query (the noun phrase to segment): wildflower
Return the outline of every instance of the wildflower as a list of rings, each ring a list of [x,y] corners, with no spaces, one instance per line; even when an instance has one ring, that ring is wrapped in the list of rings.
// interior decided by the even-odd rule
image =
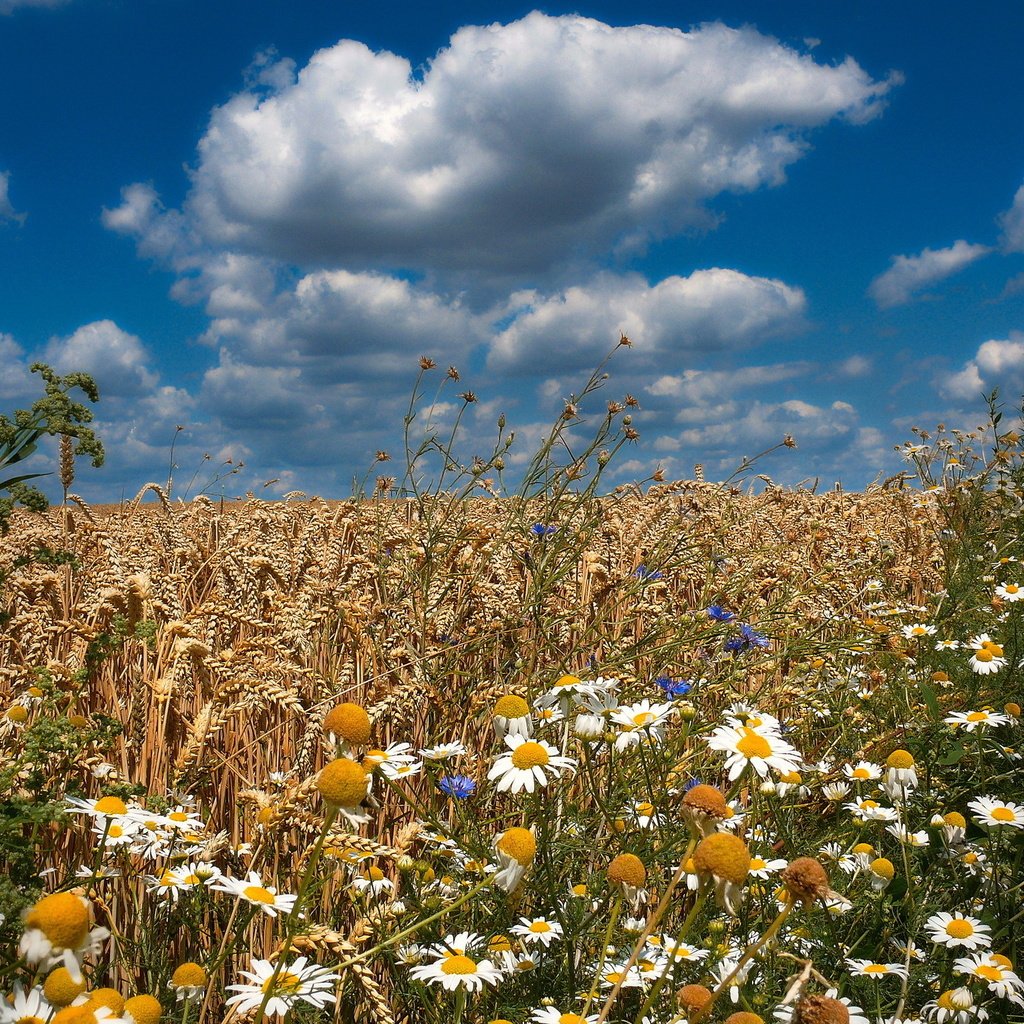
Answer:
[[[953,915],[943,912],[932,916],[925,922],[924,927],[932,941],[937,944],[952,948],[963,946],[968,949],[986,948],[991,945],[990,928],[976,918],[959,914]]]
[[[1017,1001],[1016,997],[1024,990],[1024,981],[1001,958],[989,953],[975,953],[968,957],[957,959],[954,963],[954,968],[958,973],[965,974],[985,982],[989,990],[1000,997]]]
[[[721,605],[712,605],[706,609],[707,616],[715,621],[724,622],[731,622],[736,618],[735,614],[726,610]]]
[[[1024,589],[1013,583],[1008,583],[996,587],[995,591],[995,595],[1008,603],[1012,603],[1024,599]]]
[[[993,797],[983,796],[970,801],[968,806],[974,812],[975,820],[980,824],[992,827],[999,827],[1024,828],[1024,807],[1014,803],[1003,801]]]
[[[848,764],[844,765],[843,771],[847,778],[854,782],[859,782],[873,781],[881,778],[881,767],[871,762],[861,761],[855,766]]]
[[[672,703],[654,704],[647,700],[643,700],[635,704],[622,706],[611,715],[612,722],[621,726],[621,731],[615,742],[615,748],[621,750],[643,741],[652,742],[663,741],[665,726],[674,711]]]
[[[876,981],[889,976],[894,976],[905,979],[909,973],[903,965],[894,963],[886,964],[877,963],[867,960],[847,958],[846,962],[854,976],[869,978]]]
[[[633,571],[632,575],[642,581],[655,581],[663,579],[663,575],[660,571],[652,569],[648,569],[645,564],[641,564]]]
[[[494,884],[508,892],[513,892],[536,857],[537,847],[534,833],[529,829],[514,826],[497,836],[494,844],[500,867],[493,877]]]
[[[775,859],[767,861],[760,857],[752,856],[750,861],[749,874],[760,879],[767,879],[771,873],[777,872],[786,868],[789,862],[783,859]]]
[[[77,981],[81,976],[78,954],[88,953],[93,955],[99,951],[100,943],[111,934],[106,928],[93,927],[94,914],[92,903],[83,896],[70,892],[59,892],[43,897],[30,908],[24,918],[25,930],[19,943],[19,952],[30,966],[40,965],[44,969],[62,961],[72,977]]]
[[[6,999],[0,998],[0,1024],[40,1024],[48,1019],[57,1006],[68,1004],[51,1004],[46,998],[42,988],[34,987],[25,992],[20,984],[16,983],[13,988],[13,994]]]
[[[130,999],[126,999],[124,1008],[120,1013],[129,1024],[158,1024],[161,1015],[164,1011],[157,996],[144,994],[142,995],[133,995]]]
[[[537,698],[534,702],[534,707],[541,710],[557,707],[563,715],[567,714],[572,704],[605,692],[611,688],[599,685],[596,681],[585,681],[576,675],[566,674],[559,677],[546,693]]]
[[[933,636],[936,632],[936,627],[929,624],[915,623],[902,627],[902,633],[905,638],[910,639],[916,639],[927,636]]]
[[[955,712],[943,719],[944,723],[956,728],[962,728],[965,732],[970,732],[987,727],[994,727],[1003,725],[1009,722],[1008,716],[985,709],[979,711],[965,712]]]
[[[613,886],[620,886],[626,899],[632,903],[637,901],[643,888],[646,877],[646,869],[643,863],[636,855],[628,853],[622,853],[613,858],[606,870],[606,877]]]
[[[289,894],[280,894],[273,886],[264,886],[257,872],[251,870],[245,879],[239,879],[223,876],[215,880],[209,887],[213,890],[229,893],[259,908],[270,917],[276,917],[279,912],[292,913],[297,896]]]
[[[66,967],[60,966],[51,971],[46,978],[43,985],[43,994],[48,1002],[56,1007],[64,1007],[72,1004],[86,989],[86,980],[80,975],[74,978]]]
[[[681,1010],[689,1017],[700,1012],[712,997],[712,992],[705,986],[697,984],[689,984],[679,989],[676,993],[676,1001]]]
[[[362,765],[346,757],[342,757],[334,760],[322,770],[317,780],[316,787],[328,804],[343,808],[357,808],[365,798],[369,789],[369,776]]]
[[[585,1016],[570,1012],[561,1012],[557,1006],[546,1006],[532,1010],[529,1020],[535,1024],[596,1024],[600,1015],[596,1013]]]
[[[885,783],[888,788],[912,789],[917,787],[918,781],[915,766],[915,759],[907,750],[897,749],[890,754],[886,761],[887,770]]]
[[[581,713],[576,716],[573,731],[575,736],[589,742],[594,742],[603,738],[605,731],[605,719],[599,715]]]
[[[895,875],[895,867],[892,862],[886,858],[880,857],[872,860],[867,868],[871,874],[871,882],[872,888],[876,891],[880,891],[886,888],[892,880]]]
[[[521,735],[527,737],[533,733],[533,724],[529,704],[520,695],[506,694],[497,700],[494,706],[492,723],[499,739],[503,739],[506,734]]]
[[[422,771],[423,763],[418,761],[414,761],[406,763],[385,763],[380,766],[380,771],[387,779],[396,780],[417,775]]]
[[[943,639],[935,642],[934,648],[938,651],[959,649],[961,645],[960,641],[953,639]]]
[[[988,1018],[987,1011],[976,1005],[972,994],[969,989],[961,987],[943,992],[937,999],[925,1003],[922,1009],[926,1019],[935,1021],[939,1024],[968,1024],[973,1019],[983,1020]]]
[[[463,743],[455,741],[424,748],[419,750],[420,756],[427,760],[436,761],[442,761],[467,754],[467,749]]]
[[[820,791],[824,797],[831,802],[837,803],[842,801],[849,794],[850,788],[848,784],[843,783],[823,784]]]
[[[748,765],[752,765],[759,776],[766,777],[770,767],[781,773],[799,770],[800,756],[796,749],[780,737],[774,730],[766,729],[760,731],[747,725],[736,727],[722,726],[715,729],[707,741],[711,749],[727,752],[726,764],[729,781],[737,779]]]
[[[713,786],[697,784],[688,788],[682,800],[683,815],[694,828],[704,836],[717,831],[719,823],[729,817],[729,808],[723,794]]]
[[[896,837],[903,844],[914,847],[927,847],[930,843],[930,839],[928,833],[923,830],[913,832],[901,822],[897,822],[888,826],[886,830]]]
[[[559,923],[548,921],[544,916],[532,919],[521,916],[519,924],[512,927],[511,932],[520,937],[526,945],[541,943],[545,948],[549,946],[551,942],[562,937],[564,931]]]
[[[524,790],[532,793],[537,786],[544,787],[563,770],[574,771],[576,764],[574,759],[559,754],[557,748],[543,741],[528,740],[521,736],[507,735],[504,741],[511,751],[500,756],[489,772],[488,779],[498,781],[498,792],[508,791],[514,793]]]
[[[1002,647],[990,639],[989,635],[983,633],[971,639],[970,643],[973,653],[969,661],[970,668],[977,674],[992,674],[997,672],[1007,664]]]
[[[279,963],[275,966],[267,960],[253,959],[251,971],[241,971],[242,975],[250,979],[249,984],[240,983],[226,986],[236,993],[226,1000],[226,1005],[235,1006],[240,1014],[244,1015],[259,1008],[268,996],[265,1009],[267,1014],[285,1017],[298,1002],[306,1002],[320,1009],[335,1001],[334,988],[336,978],[330,969],[308,961],[307,957],[301,956],[290,965]]]
[[[437,786],[442,792],[451,797],[459,799],[465,799],[472,795],[476,787],[476,782],[469,776],[457,774],[442,776],[438,781]]]
[[[688,694],[692,688],[691,683],[681,680],[676,680],[662,675],[655,680],[655,684],[671,699]]]
[[[552,535],[556,532],[557,527],[552,525],[547,525],[540,523],[536,523],[530,528],[530,532],[535,539],[543,539]]]
[[[728,639],[724,646],[724,650],[729,653],[742,653],[757,648],[766,649],[771,645],[766,635],[755,630],[749,624],[740,624],[739,629],[739,635]]]
[[[208,980],[207,973],[203,967],[194,962],[185,962],[177,967],[171,976],[170,987],[175,991],[177,1001],[194,998],[204,993]]]
[[[502,979],[502,974],[489,959],[477,960],[465,954],[463,946],[461,951],[444,950],[443,954],[432,963],[414,967],[410,973],[411,977],[429,984],[438,983],[446,990],[454,991],[461,986],[470,991],[477,991],[483,988],[484,984],[497,985]]]
[[[711,875],[715,882],[717,902],[731,914],[735,914],[735,909],[741,890],[749,872],[751,858],[747,847],[742,839],[729,833],[716,833],[703,838],[694,852],[693,859],[696,870],[702,875]]]
[[[362,759],[363,766],[369,770],[387,764],[398,765],[415,763],[416,757],[410,753],[411,745],[405,742],[389,744],[386,749],[373,749],[366,751]]]
[[[826,899],[835,895],[830,887],[828,875],[821,863],[810,857],[801,857],[793,860],[781,874],[781,880],[785,886],[790,899],[805,905]]]
[[[822,995],[818,994],[801,997],[793,1007],[780,1007],[775,1013],[776,1019],[790,1024],[870,1024],[859,1008],[851,1005],[847,999],[836,999],[836,990],[829,990],[829,994]],[[856,1016],[851,1010],[857,1011]]]
[[[369,743],[371,732],[371,723],[367,712],[362,706],[354,703],[343,703],[331,709],[326,716],[323,723],[323,732],[335,743],[342,743],[348,746],[363,746]]]
[[[68,798],[67,802],[71,811],[88,815],[99,819],[113,821],[125,818],[128,814],[129,809],[123,800],[114,796],[106,796],[96,799]]]

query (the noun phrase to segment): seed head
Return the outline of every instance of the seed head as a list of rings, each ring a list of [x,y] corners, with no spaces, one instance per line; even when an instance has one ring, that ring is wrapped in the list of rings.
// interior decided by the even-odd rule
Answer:
[[[689,1016],[695,1014],[701,1010],[712,997],[712,993],[707,987],[697,984],[690,984],[679,989],[676,994],[677,1005]]]
[[[606,871],[606,876],[610,882],[639,888],[643,886],[646,876],[646,870],[642,861],[635,855],[628,853],[624,853],[616,856],[610,863]]]
[[[696,848],[693,859],[698,872],[702,874],[709,874],[737,885],[742,885],[746,879],[750,868],[750,854],[745,842],[737,836],[730,833],[715,833],[704,838]]]
[[[371,725],[367,712],[362,706],[352,703],[343,703],[333,708],[327,715],[324,720],[323,726],[325,733],[336,735],[350,744],[363,745],[369,742],[371,730]]]
[[[803,904],[812,903],[827,897],[831,890],[827,873],[819,861],[809,857],[802,857],[793,860],[781,874],[781,878],[792,899]]]
[[[821,995],[813,995],[804,997],[798,1001],[794,1009],[792,1024],[849,1024],[850,1020],[849,1012],[845,1005],[836,999]]]
[[[324,768],[316,783],[317,788],[327,803],[341,807],[357,807],[367,795],[369,784],[369,778],[364,768],[355,761],[343,757],[333,761]]]
[[[162,1011],[161,1003],[152,995],[144,994],[133,997],[125,1002],[123,1012],[124,1018],[136,1024],[158,1024]]]

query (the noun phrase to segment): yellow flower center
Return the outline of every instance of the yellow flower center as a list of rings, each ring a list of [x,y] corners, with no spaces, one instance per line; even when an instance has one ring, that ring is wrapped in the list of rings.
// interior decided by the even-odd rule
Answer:
[[[251,885],[242,890],[242,895],[251,902],[272,905],[275,903],[275,895],[265,888],[259,886]]]
[[[989,716],[988,712],[983,711],[969,712],[966,717],[966,720],[973,723],[986,721]]]
[[[993,661],[993,655],[988,649],[983,649],[976,651],[974,657],[976,661],[987,663]]]
[[[292,994],[300,990],[303,981],[298,975],[285,971],[281,971],[276,978],[272,975],[263,982],[261,989],[264,994],[271,992],[282,994]]]
[[[581,681],[578,677],[571,675],[562,675],[555,683],[554,688],[578,686]]]
[[[125,1015],[130,1015],[136,1024],[158,1024],[162,1011],[161,1005],[157,999],[151,995],[143,994],[134,997],[126,1001],[123,1010]]]
[[[890,880],[894,877],[895,868],[892,862],[886,858],[877,858],[871,863],[870,868],[873,873],[882,878]]]
[[[737,751],[750,760],[755,757],[764,759],[770,756],[772,752],[771,744],[763,737],[748,727],[742,727],[743,737],[737,744]]]
[[[110,1009],[114,1017],[120,1016],[125,1006],[126,1000],[117,990],[109,987],[104,987],[89,991],[89,1004],[94,1007],[104,1006]]]
[[[508,937],[504,935],[496,935],[489,940],[488,945],[488,951],[491,953],[502,953],[511,951],[512,946]]]
[[[464,955],[456,955],[446,958],[441,967],[442,972],[449,975],[473,975],[477,973],[477,963],[470,958]]]
[[[317,787],[326,802],[342,807],[354,807],[359,805],[367,794],[369,783],[368,775],[362,766],[349,758],[338,758],[325,767],[318,778]]]
[[[177,967],[172,976],[171,983],[172,987],[190,987],[205,986],[208,980],[206,972],[200,965],[194,962],[186,962]]]
[[[13,1024],[43,1024],[42,1019],[36,1016],[24,1016],[17,1019]]]
[[[761,870],[767,867],[767,862],[759,857],[752,857],[750,861],[750,870],[753,871]]]
[[[1015,820],[1015,814],[1009,807],[994,807],[990,813],[992,818],[999,821],[1011,821]]]
[[[873,853],[873,848],[871,844],[865,843],[858,843],[853,847],[852,852],[855,854],[862,854],[866,855]]]
[[[797,771],[792,771],[780,774],[780,779],[783,783],[797,785],[802,782],[802,775]]]
[[[28,717],[28,709],[21,705],[12,705],[5,714],[8,720],[17,724],[25,723]]]
[[[644,864],[636,855],[624,853],[614,857],[607,868],[606,875],[610,882],[624,884],[638,888],[643,885],[646,877],[646,870]]]
[[[551,926],[545,921],[541,920],[532,922],[529,926],[529,930],[533,933],[540,934],[545,934],[551,932],[552,930]]]
[[[869,770],[865,768],[859,767],[853,770],[852,776],[854,779],[861,780],[866,780],[870,779],[871,774]]]
[[[78,949],[84,944],[88,935],[91,921],[90,908],[82,898],[70,892],[62,892],[49,895],[39,900],[26,916],[25,923],[30,928],[37,928],[43,932],[55,948]]]
[[[650,817],[654,812],[654,806],[649,802],[641,802],[636,805],[635,811],[640,815]]]
[[[369,742],[371,730],[371,725],[367,712],[362,706],[352,703],[344,703],[332,709],[324,719],[323,728],[326,733],[334,734],[349,743],[362,745]]]
[[[1004,584],[1004,589],[1007,593],[1012,594],[1016,594],[1019,590],[1019,586],[1012,584]]]
[[[529,704],[520,696],[508,694],[498,699],[494,707],[494,714],[508,719],[515,719],[528,716],[530,712]]]
[[[987,964],[980,964],[975,969],[975,973],[980,977],[988,981],[992,981],[997,982],[1002,980],[1003,972],[998,966]]]
[[[945,930],[950,937],[957,938],[965,938],[971,936],[975,931],[974,927],[969,921],[962,919],[955,919],[948,923]]]
[[[518,746],[512,753],[511,760],[514,767],[522,770],[545,765],[550,762],[550,756],[543,745],[535,741],[527,741]]]
[[[81,982],[75,982],[66,967],[58,967],[49,974],[45,980],[43,987],[44,996],[52,1005],[60,1007],[69,1006],[86,988],[84,977]]]
[[[586,1024],[585,1020],[581,1015],[570,1013],[563,1013],[559,1015],[558,1024]]]
[[[887,766],[892,769],[903,770],[914,767],[915,759],[908,751],[901,749],[897,749],[890,754],[886,762]]]
[[[528,829],[520,827],[512,827],[505,831],[497,843],[497,849],[517,862],[522,866],[526,866],[532,863],[536,855],[536,840],[532,832]]]
[[[748,875],[750,867],[750,854],[744,841],[737,836],[729,833],[715,833],[704,838],[696,849],[693,859],[698,872],[710,874],[736,884],[742,884]]]
[[[966,864],[973,864],[978,862],[978,854],[973,852],[969,852],[962,857],[962,862]]]
[[[889,973],[888,969],[885,965],[877,964],[869,964],[864,969],[864,973],[875,974],[885,974]]]
[[[168,816],[169,820],[176,822],[186,822],[188,819],[188,814],[185,812],[177,811],[175,812],[171,812]]]
[[[655,721],[657,716],[651,712],[647,711],[635,714],[632,718],[632,722],[636,728],[643,728]]]
[[[962,815],[957,812],[949,812],[944,817],[944,823],[951,827],[963,828],[966,827],[966,821]]]
[[[121,838],[124,834],[124,829],[118,825],[112,825],[108,828],[107,833],[108,837],[116,839]]]
[[[105,796],[98,800],[94,806],[94,810],[103,814],[112,815],[123,815],[127,813],[127,806],[122,800],[114,796]]]

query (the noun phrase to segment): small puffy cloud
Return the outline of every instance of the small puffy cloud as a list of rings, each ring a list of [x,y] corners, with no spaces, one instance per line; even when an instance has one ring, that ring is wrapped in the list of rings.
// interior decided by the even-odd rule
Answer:
[[[974,357],[965,363],[959,371],[948,377],[937,379],[936,384],[940,392],[949,398],[977,402],[982,394],[997,387],[1003,392],[1015,395],[1024,390],[1024,332],[1012,331],[1007,339],[988,340],[980,345]]]
[[[1024,252],[1024,184],[1017,191],[1010,209],[1003,213],[998,220],[1002,231],[1001,245],[1006,252]]]
[[[101,320],[80,327],[68,337],[51,339],[46,347],[44,359],[61,373],[86,372],[95,379],[102,397],[135,397],[151,392],[157,383],[157,375],[147,367],[151,357],[139,338],[124,331],[112,320]]]
[[[990,247],[959,240],[948,248],[935,250],[925,248],[921,253],[911,256],[900,255],[892,258],[890,268],[871,282],[868,292],[880,308],[889,308],[909,302],[915,293],[956,273],[992,251]]]
[[[805,133],[837,117],[860,123],[876,115],[896,78],[876,82],[852,59],[828,66],[752,30],[708,24],[690,32],[651,26],[614,27],[580,16],[552,17],[536,12],[512,24],[463,27],[421,72],[400,56],[347,39],[317,52],[303,68],[261,57],[250,74],[251,85],[211,113],[184,209],[160,214],[149,186],[128,186],[121,206],[105,214],[109,227],[139,236],[143,253],[193,253],[227,249],[307,267],[390,268],[483,275],[549,271],[568,259],[592,259],[623,240],[637,241],[712,222],[705,204],[724,191],[747,191],[784,181],[785,168],[806,150]]]
[[[25,215],[16,211],[13,206],[9,197],[9,172],[0,172],[0,223],[6,220],[10,221],[21,222],[25,219]]]
[[[783,334],[795,333],[802,328],[806,301],[803,291],[774,279],[748,276],[733,270],[716,268],[695,272],[687,277],[672,276],[650,286],[641,275],[599,275],[586,285],[569,288],[554,295],[542,296],[530,291],[511,295],[506,318],[512,321],[497,333],[491,344],[487,367],[493,371],[530,373],[542,367],[551,370],[581,369],[596,364],[624,332],[637,342],[637,351],[644,359],[746,348]]]

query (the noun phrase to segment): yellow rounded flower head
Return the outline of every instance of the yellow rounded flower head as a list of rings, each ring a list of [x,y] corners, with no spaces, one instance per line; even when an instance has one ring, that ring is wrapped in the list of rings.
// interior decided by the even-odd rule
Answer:
[[[715,833],[704,838],[697,847],[693,857],[694,865],[699,873],[711,875],[737,885],[742,885],[749,873],[751,860],[748,848],[742,839],[730,833]]]
[[[324,768],[317,781],[317,788],[327,803],[340,807],[357,807],[367,795],[369,784],[369,778],[363,767],[355,761],[343,757],[333,761]]]
[[[605,872],[609,882],[638,889],[643,886],[646,876],[646,870],[642,861],[635,855],[628,853],[623,853],[613,858]]]
[[[711,998],[713,993],[706,987],[698,984],[692,984],[681,987],[676,993],[676,1003],[688,1015],[699,1013]]]
[[[96,801],[94,808],[96,812],[107,815],[123,815],[127,813],[127,807],[124,801],[115,796],[105,796]]]
[[[1009,702],[1004,705],[1004,712],[1013,717],[1020,717],[1021,713],[1021,708],[1019,704],[1015,702]]]
[[[125,1019],[132,1021],[136,1024],[158,1024],[162,1011],[161,1005],[155,997],[146,994],[133,997],[125,1002],[123,1013]]]
[[[849,1012],[845,1005],[838,1000],[827,996],[819,995],[812,995],[801,998],[796,1004],[792,1018],[792,1024],[849,1024],[850,1020]]]
[[[185,987],[193,988],[207,985],[208,979],[207,973],[202,966],[194,962],[185,962],[176,968],[171,979],[171,988]]]
[[[531,865],[537,853],[537,846],[535,837],[529,829],[518,827],[513,827],[506,830],[498,840],[496,844],[497,849],[524,867]]]
[[[948,826],[956,828],[966,828],[966,821],[963,815],[954,811],[946,814],[943,819],[944,823]]]
[[[764,1019],[759,1015],[755,1013],[746,1011],[739,1011],[732,1014],[725,1020],[724,1024],[764,1024]]]
[[[24,705],[16,704],[10,707],[6,712],[6,718],[10,721],[16,724],[22,724],[28,720],[28,710]]]
[[[59,967],[50,972],[45,981],[43,987],[43,993],[49,1003],[54,1006],[61,1007],[69,1006],[86,988],[86,983],[84,978],[76,982],[66,967]]]
[[[811,903],[827,898],[831,891],[828,876],[823,866],[814,858],[803,857],[793,860],[781,874],[781,878],[792,900],[805,904]]]
[[[897,749],[890,754],[886,761],[887,767],[893,769],[908,769],[914,767],[915,763],[914,757],[907,751],[903,749]]]
[[[56,1012],[50,1019],[49,1024],[96,1024],[96,1017],[94,1008],[87,1003],[65,1007]]]
[[[364,745],[368,743],[371,735],[371,725],[367,712],[362,706],[352,703],[343,703],[333,708],[324,719],[323,728],[325,733],[332,734],[353,745]]]
[[[728,806],[724,796],[718,789],[710,785],[698,784],[687,791],[683,798],[683,805],[692,812],[719,819],[727,818]]]
[[[530,707],[523,697],[511,694],[507,694],[497,699],[492,712],[498,716],[509,719],[521,718],[530,715]]]
[[[76,950],[84,944],[90,931],[92,917],[90,904],[82,897],[70,892],[60,892],[43,897],[29,911],[25,918],[26,928],[40,930],[55,948]]]
[[[869,855],[873,853],[874,849],[872,845],[868,843],[857,843],[852,849],[852,853],[859,854]]]
[[[102,1006],[111,1009],[113,1017],[120,1017],[124,1009],[126,1000],[115,988],[104,987],[92,990],[88,994],[88,1005],[95,1009]]]
[[[887,858],[880,857],[872,861],[870,865],[870,870],[876,875],[887,880],[891,881],[895,873],[895,868],[893,863]]]

